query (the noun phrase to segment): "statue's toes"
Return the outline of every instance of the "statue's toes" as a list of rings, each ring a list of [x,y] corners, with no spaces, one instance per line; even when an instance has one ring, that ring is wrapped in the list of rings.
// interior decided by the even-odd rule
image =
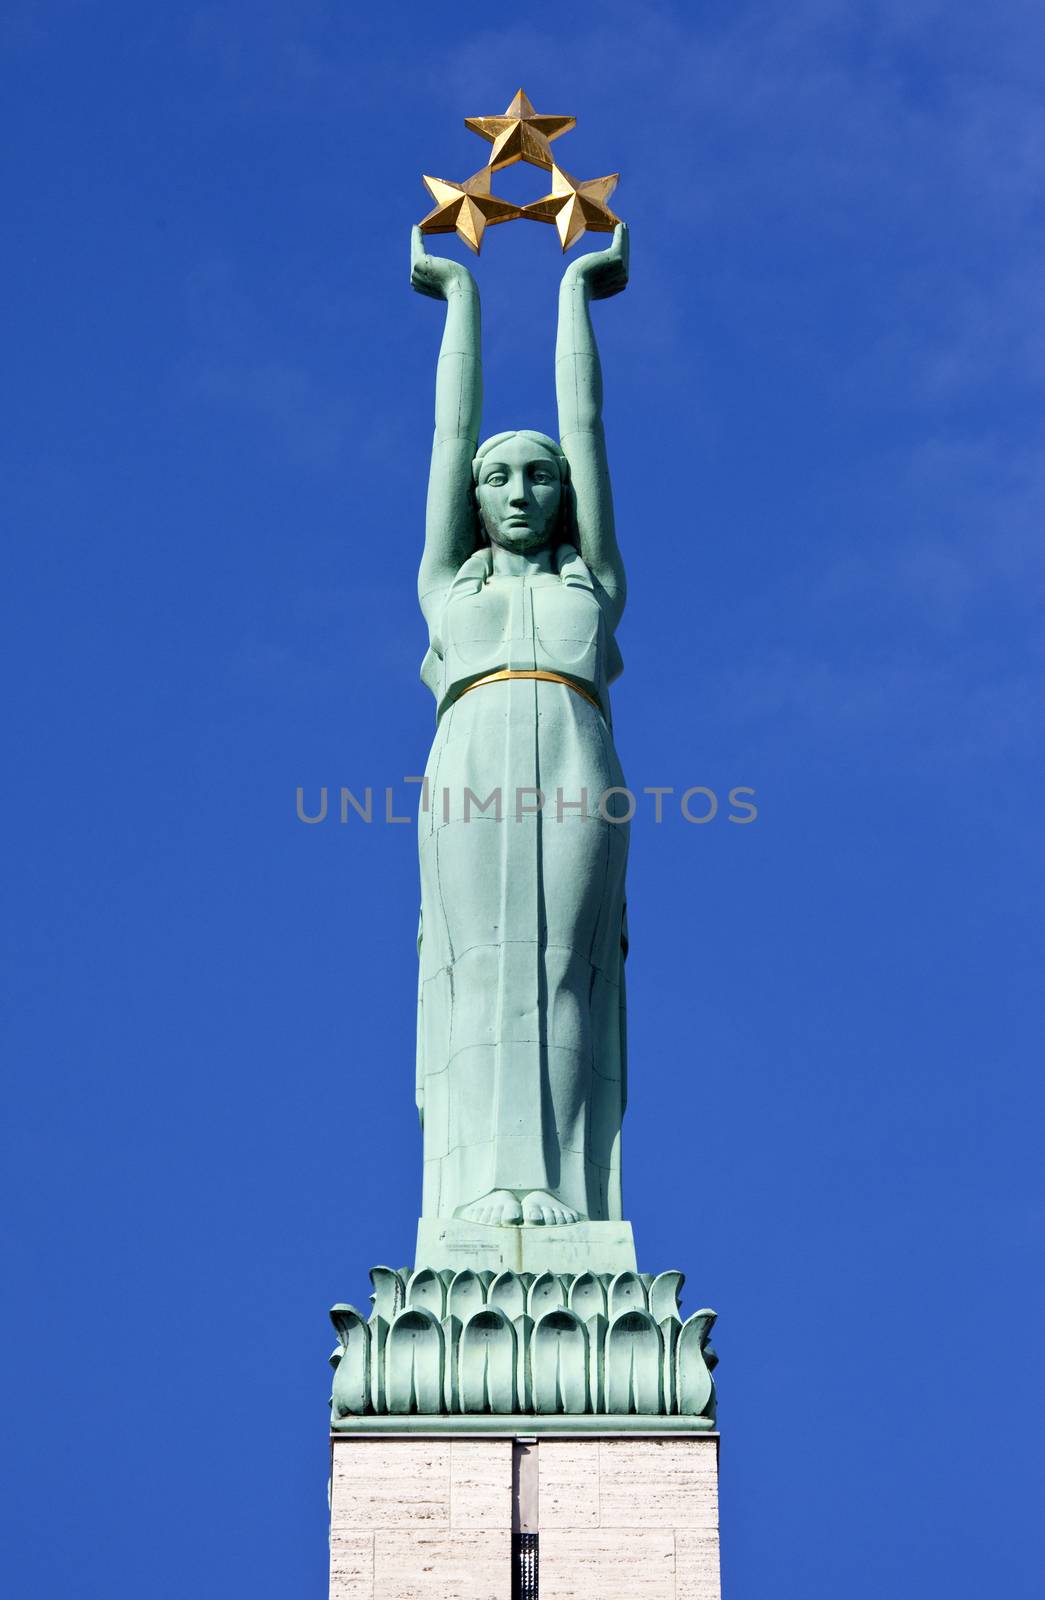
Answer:
[[[579,1213],[550,1194],[544,1193],[536,1193],[527,1197],[523,1213],[524,1220],[531,1225],[541,1225],[556,1226],[569,1224],[579,1220]]]

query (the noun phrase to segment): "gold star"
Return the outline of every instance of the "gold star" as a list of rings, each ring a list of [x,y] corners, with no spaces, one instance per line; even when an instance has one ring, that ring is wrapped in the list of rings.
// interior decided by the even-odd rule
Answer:
[[[491,195],[492,167],[486,166],[460,184],[424,175],[422,179],[437,205],[419,223],[422,233],[456,233],[475,254],[479,254],[481,243],[486,226],[518,218],[523,214],[520,207]]]
[[[605,203],[616,187],[620,174],[614,174],[596,179],[579,182],[553,163],[552,168],[552,189],[550,194],[522,207],[522,215],[531,219],[556,224],[564,254],[585,231],[612,232],[620,220]]]
[[[493,144],[489,165],[496,170],[520,161],[546,168],[553,168],[554,162],[548,142],[576,126],[576,118],[537,114],[521,87],[503,116],[465,118],[465,126]]]

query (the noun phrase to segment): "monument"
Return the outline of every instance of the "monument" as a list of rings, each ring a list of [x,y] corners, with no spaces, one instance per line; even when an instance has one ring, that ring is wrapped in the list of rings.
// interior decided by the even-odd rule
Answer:
[[[330,1600],[382,1600],[410,1596],[494,1600],[642,1595],[654,1600],[717,1600],[717,1465],[711,1310],[681,1315],[681,1271],[641,1272],[621,1193],[621,1135],[627,1088],[624,976],[629,799],[613,739],[610,688],[623,667],[615,633],[626,601],[602,420],[602,378],[590,304],[622,292],[628,281],[628,231],[607,205],[617,175],[579,182],[558,166],[550,143],[575,125],[573,117],[538,115],[521,89],[503,116],[469,118],[466,125],[493,145],[487,165],[461,183],[425,177],[435,205],[412,234],[411,284],[445,306],[419,598],[430,641],[420,675],[435,698],[436,726],[418,811],[421,886],[416,1091],[423,1135],[422,1203],[413,1268],[374,1267],[370,1311],[334,1306]],[[527,218],[556,225],[564,253],[588,230],[613,233],[609,247],[573,259],[561,280],[555,360],[559,440],[523,428],[481,441],[480,292],[467,267],[425,250],[425,235],[453,231],[478,255],[486,226]],[[492,193],[496,171],[519,160],[550,172],[550,193],[518,207]]]

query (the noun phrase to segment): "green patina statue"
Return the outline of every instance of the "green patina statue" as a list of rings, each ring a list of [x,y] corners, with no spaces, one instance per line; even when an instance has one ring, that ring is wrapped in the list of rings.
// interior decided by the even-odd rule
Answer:
[[[416,1091],[424,1135],[424,1191],[415,1269],[373,1268],[370,1315],[344,1303],[334,1307],[332,1426],[336,1432],[480,1431],[693,1433],[715,1426],[713,1311],[681,1314],[682,1273],[639,1274],[621,1199],[620,1140],[625,1098],[624,895],[629,803],[612,739],[608,686],[622,669],[614,634],[625,599],[601,418],[601,376],[589,302],[618,293],[627,283],[628,239],[619,225],[610,248],[574,261],[562,280],[556,358],[560,442],[525,429],[478,442],[482,391],[478,287],[462,264],[427,254],[414,229],[413,287],[448,305],[436,386],[436,423],[419,594],[431,641],[421,675],[436,697],[438,723],[420,816],[422,903]]]
[[[426,772],[428,802],[420,823],[422,903],[416,1093],[424,1132],[423,1215],[489,1226],[557,1227],[622,1219],[620,1141],[625,1098],[624,909],[628,829],[624,782],[611,731],[609,687],[622,668],[614,633],[626,602],[601,415],[602,380],[589,302],[619,293],[628,283],[628,236],[618,225],[610,249],[582,256],[567,268],[560,287],[556,382],[560,442],[524,429],[479,442],[482,389],[479,293],[464,265],[425,253],[419,229],[413,232],[412,287],[447,304],[436,382],[436,417],[419,594],[431,641],[421,674],[436,698],[438,725]]]

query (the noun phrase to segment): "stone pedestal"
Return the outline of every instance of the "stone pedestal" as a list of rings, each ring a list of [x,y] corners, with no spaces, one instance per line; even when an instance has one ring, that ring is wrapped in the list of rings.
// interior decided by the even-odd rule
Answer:
[[[452,1436],[335,1435],[332,1442],[330,1600],[528,1600],[539,1592],[540,1600],[720,1600],[717,1483],[717,1435],[711,1434],[469,1436],[464,1417]]]
[[[637,1261],[631,1222],[583,1222],[555,1227],[537,1226],[487,1226],[454,1218],[419,1218],[416,1255],[417,1269],[488,1272],[579,1274],[586,1272],[611,1275],[636,1271]]]

